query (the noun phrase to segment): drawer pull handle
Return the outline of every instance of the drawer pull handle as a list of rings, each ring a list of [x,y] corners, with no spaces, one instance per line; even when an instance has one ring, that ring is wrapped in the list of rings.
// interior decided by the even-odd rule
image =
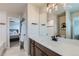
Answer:
[[[45,24],[41,24],[41,26],[45,26]]]
[[[0,25],[5,25],[5,23],[0,23]]]
[[[32,23],[32,25],[37,25],[37,23]]]

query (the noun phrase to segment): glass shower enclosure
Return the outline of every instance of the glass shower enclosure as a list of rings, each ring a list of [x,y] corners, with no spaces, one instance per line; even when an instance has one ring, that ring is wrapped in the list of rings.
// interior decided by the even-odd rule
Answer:
[[[72,26],[73,30],[73,39],[78,39],[79,41],[79,16],[75,16],[73,19],[73,28]]]

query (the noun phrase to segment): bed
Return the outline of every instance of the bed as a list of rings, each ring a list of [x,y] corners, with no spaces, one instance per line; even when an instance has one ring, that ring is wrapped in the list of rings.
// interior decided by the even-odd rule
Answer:
[[[10,41],[14,41],[19,40],[19,36],[18,29],[10,29]]]

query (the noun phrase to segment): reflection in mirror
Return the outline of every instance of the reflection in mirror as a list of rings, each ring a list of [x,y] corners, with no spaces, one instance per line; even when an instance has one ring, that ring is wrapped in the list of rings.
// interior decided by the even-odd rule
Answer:
[[[58,15],[58,22],[57,27],[58,25],[57,36],[58,36],[66,38],[66,17],[65,13],[60,14],[62,15]]]
[[[49,37],[54,36],[61,37],[71,39],[75,39],[79,40],[79,6],[78,8],[79,3],[73,4],[75,3],[70,3],[68,4],[67,2],[66,6],[68,6],[64,8],[66,9],[62,8],[58,8],[58,10],[52,10],[51,13],[48,13],[48,18],[47,16],[48,22],[47,20],[48,27],[47,25],[48,31],[48,36],[51,36]],[[72,7],[67,7],[70,6]],[[60,7],[61,7],[61,6],[60,5]]]
[[[73,19],[73,39],[78,39],[79,41],[79,16],[75,16]]]

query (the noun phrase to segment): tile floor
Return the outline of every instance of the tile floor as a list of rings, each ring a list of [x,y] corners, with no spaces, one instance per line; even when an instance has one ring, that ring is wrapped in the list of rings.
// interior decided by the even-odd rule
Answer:
[[[7,49],[4,54],[3,56],[27,56],[29,55],[25,53],[24,49],[20,49],[20,47],[18,43],[16,44],[14,43],[13,47]],[[13,43],[12,42],[12,44],[13,44]]]
[[[19,41],[14,41],[10,42],[10,47],[14,47],[19,46]]]

